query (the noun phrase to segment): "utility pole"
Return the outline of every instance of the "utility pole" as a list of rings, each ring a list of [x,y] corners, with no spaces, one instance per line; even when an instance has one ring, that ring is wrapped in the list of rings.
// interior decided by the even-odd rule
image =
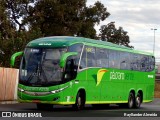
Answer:
[[[154,36],[153,49],[153,56],[155,52],[155,31],[158,29],[152,28],[150,29],[154,31]]]

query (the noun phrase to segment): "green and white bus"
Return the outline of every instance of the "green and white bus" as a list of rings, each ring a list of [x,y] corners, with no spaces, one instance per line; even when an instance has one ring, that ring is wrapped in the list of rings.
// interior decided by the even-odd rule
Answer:
[[[139,108],[142,102],[151,102],[154,97],[155,75],[155,59],[153,55],[154,54],[134,50],[130,48],[124,46],[120,46],[112,43],[80,37],[59,36],[47,37],[37,39],[30,42],[26,45],[24,52],[18,52],[11,56],[11,65],[14,66],[15,58],[20,55],[23,55],[20,66],[19,72],[18,95],[18,100],[21,102],[26,102],[33,103],[37,104],[37,109],[51,108],[55,105],[73,105],[73,108],[78,109],[83,109],[86,104],[92,104],[94,108],[102,105],[117,104],[126,106],[129,108]]]

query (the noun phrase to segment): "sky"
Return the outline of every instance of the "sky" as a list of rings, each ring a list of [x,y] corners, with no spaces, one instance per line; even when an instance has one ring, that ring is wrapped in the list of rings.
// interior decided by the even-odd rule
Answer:
[[[118,28],[119,26],[123,27],[124,30],[127,31],[130,38],[130,45],[134,46],[134,49],[144,51],[153,53],[153,47],[154,49],[155,48],[154,52],[156,59],[156,61],[160,61],[160,0],[98,0],[99,1],[107,8],[107,10],[111,15],[105,20],[100,23],[100,25],[94,27],[98,32],[101,25],[105,25],[111,22],[115,22],[115,26]],[[97,0],[87,0],[87,6],[94,5],[94,4]],[[154,31],[155,32],[155,40],[154,38]],[[156,30],[150,30],[152,29],[158,29]],[[155,47],[154,47],[154,43],[155,43]]]

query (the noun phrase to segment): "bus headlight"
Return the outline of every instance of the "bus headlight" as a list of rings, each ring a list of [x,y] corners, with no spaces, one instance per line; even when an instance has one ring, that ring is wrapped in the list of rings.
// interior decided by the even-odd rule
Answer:
[[[24,90],[20,88],[18,88],[18,91],[23,92],[24,92]]]
[[[50,92],[54,94],[55,93],[61,92],[62,91],[67,88],[69,87],[67,85],[66,87],[55,90],[51,91]]]

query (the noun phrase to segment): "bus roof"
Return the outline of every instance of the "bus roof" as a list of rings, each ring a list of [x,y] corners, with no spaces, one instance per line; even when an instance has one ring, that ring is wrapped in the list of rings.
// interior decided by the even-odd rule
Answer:
[[[62,36],[53,36],[49,37],[44,37],[36,39],[32,41],[27,44],[27,47],[38,47],[51,48],[55,47],[53,48],[60,47],[66,47],[76,43],[83,43],[94,44],[96,46],[101,45],[106,46],[110,48],[117,49],[124,51],[132,52],[141,54],[154,55],[151,53],[145,52],[134,50],[131,48],[120,45],[114,44],[113,43],[99,40],[92,39],[88,38],[80,37]]]

